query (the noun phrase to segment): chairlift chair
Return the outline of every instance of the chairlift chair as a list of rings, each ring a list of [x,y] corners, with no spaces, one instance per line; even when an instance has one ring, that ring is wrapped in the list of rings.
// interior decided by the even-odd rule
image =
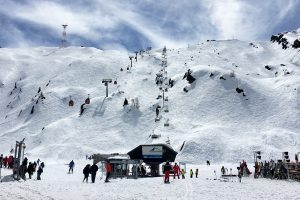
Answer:
[[[85,104],[90,104],[90,98],[88,93],[88,97],[85,101]]]
[[[70,95],[69,106],[74,106],[74,102],[71,98],[71,97]]]

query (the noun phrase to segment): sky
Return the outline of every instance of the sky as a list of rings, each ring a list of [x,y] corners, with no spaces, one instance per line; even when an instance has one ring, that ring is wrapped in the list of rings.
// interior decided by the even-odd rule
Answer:
[[[164,46],[176,48],[198,43],[208,39],[236,39],[249,41],[256,40],[269,40],[271,35],[281,32],[294,30],[300,28],[300,0],[159,0],[54,0],[50,1],[42,0],[0,0],[0,46],[7,47],[59,46],[62,36],[62,24],[68,24],[67,31],[67,37],[68,45],[81,46],[91,46],[102,49],[135,50],[148,47],[160,48]]]

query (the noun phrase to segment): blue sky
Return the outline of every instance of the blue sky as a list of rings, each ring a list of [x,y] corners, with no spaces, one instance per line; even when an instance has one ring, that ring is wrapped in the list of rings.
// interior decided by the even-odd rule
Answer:
[[[76,45],[91,46],[103,49],[122,49],[133,50],[148,47],[146,46],[161,47],[165,45],[169,47],[179,47],[197,43],[209,39],[222,39],[259,40],[269,40],[270,36],[276,33],[300,28],[300,0],[160,0],[54,0],[50,1],[34,0],[0,0],[0,46],[7,47],[52,46],[58,46],[61,39],[62,29],[61,25],[66,23],[69,25],[67,29],[69,45]]]

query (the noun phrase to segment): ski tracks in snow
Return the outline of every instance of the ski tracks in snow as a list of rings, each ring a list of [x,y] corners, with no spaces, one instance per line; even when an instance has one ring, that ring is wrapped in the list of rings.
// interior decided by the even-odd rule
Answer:
[[[183,199],[188,200],[193,199],[193,197],[194,189],[192,184],[191,181],[185,181],[185,189],[186,187],[185,192],[185,194]]]

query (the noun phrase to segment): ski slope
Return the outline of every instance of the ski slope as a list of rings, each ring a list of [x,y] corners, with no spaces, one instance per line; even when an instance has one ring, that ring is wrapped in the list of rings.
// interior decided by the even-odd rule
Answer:
[[[178,160],[196,164],[209,160],[213,162],[235,162],[244,159],[252,159],[252,151],[260,149],[263,153],[263,159],[280,158],[282,151],[288,151],[292,154],[298,152],[300,148],[299,98],[300,82],[300,52],[296,49],[290,48],[283,50],[279,44],[268,42],[248,42],[236,40],[227,40],[223,41],[207,41],[184,48],[167,50],[167,76],[176,82],[165,94],[168,98],[167,106],[170,112],[161,111],[162,119],[155,123],[155,104],[162,104],[162,99],[156,99],[160,92],[159,88],[155,83],[156,74],[161,70],[162,49],[152,50],[149,54],[139,55],[131,70],[125,70],[130,63],[128,52],[108,51],[85,47],[52,48],[48,47],[9,49],[0,47],[0,152],[7,154],[16,141],[25,138],[27,156],[56,159],[78,159],[94,153],[126,153],[140,144],[165,142],[169,137],[172,147],[178,151],[185,140],[185,145],[178,155]],[[125,98],[131,99],[138,98],[140,105],[139,109],[130,106],[124,109],[122,105]],[[109,84],[109,97],[105,98],[105,86],[101,81],[106,78],[117,80],[117,84]],[[84,101],[90,93],[91,104],[87,105],[83,115],[79,116],[80,106]],[[191,84],[182,78],[188,69],[192,69],[192,76],[197,80]],[[37,101],[37,93],[40,86],[46,99]],[[70,95],[76,104],[72,107],[68,106]],[[157,139],[150,139],[151,134],[162,135]],[[237,92],[236,88],[243,89],[245,96]],[[169,119],[169,127],[164,126],[165,120]],[[186,87],[189,91],[187,93],[182,90]],[[33,105],[34,113],[30,114]],[[18,89],[13,89],[16,83]]]
[[[227,200],[238,200],[242,199],[251,200],[255,199],[274,200],[286,199],[295,200],[299,200],[299,183],[294,181],[274,180],[262,178],[256,179],[252,177],[243,178],[241,183],[235,178],[230,179],[229,182],[221,182],[220,180],[213,180],[215,176],[213,172],[215,169],[219,179],[221,165],[215,165],[208,166],[204,165],[188,165],[186,170],[199,168],[199,178],[191,178],[187,174],[185,179],[174,179],[170,176],[170,184],[163,184],[163,177],[131,179],[111,179],[109,184],[104,182],[105,176],[98,172],[95,183],[92,184],[90,178],[88,183],[82,183],[83,177],[82,170],[88,161],[80,160],[75,160],[75,168],[73,174],[67,174],[68,168],[65,164],[67,162],[57,161],[47,162],[40,181],[35,180],[37,176],[34,174],[33,179],[19,182],[6,182],[0,183],[0,200],[21,199],[39,200],[42,199],[49,200],[74,199],[78,200],[91,199],[123,199],[127,200],[138,199],[180,199],[195,200],[199,199],[212,200],[218,199]],[[224,167],[232,167],[234,175],[236,172],[236,166],[228,164]],[[4,169],[4,174],[8,171]]]

